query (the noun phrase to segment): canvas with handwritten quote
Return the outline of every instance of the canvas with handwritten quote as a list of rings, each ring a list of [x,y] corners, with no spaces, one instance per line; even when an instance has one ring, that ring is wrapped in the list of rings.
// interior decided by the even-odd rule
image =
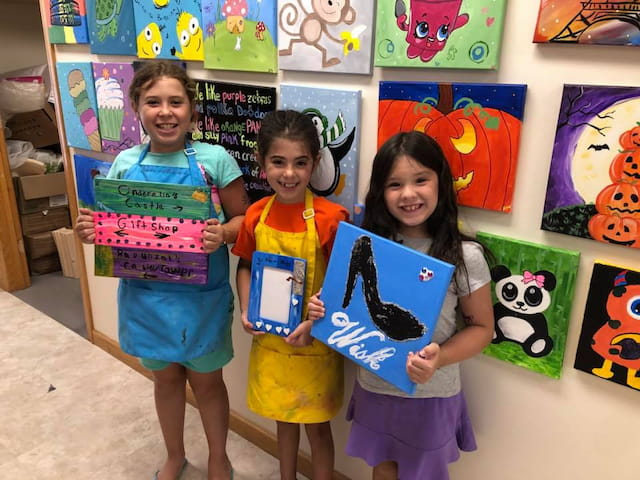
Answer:
[[[322,289],[321,299],[325,302],[326,315],[315,321],[311,332],[313,336],[354,362],[408,393],[412,393],[416,386],[408,377],[405,367],[408,353],[418,351],[430,342],[454,271],[451,265],[342,221],[339,226]]]

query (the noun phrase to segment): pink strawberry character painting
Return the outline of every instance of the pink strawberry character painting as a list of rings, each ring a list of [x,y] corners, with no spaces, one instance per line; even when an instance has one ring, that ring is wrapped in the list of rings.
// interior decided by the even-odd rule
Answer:
[[[410,59],[418,57],[424,62],[429,62],[438,53],[443,50],[449,38],[453,31],[466,25],[470,19],[467,13],[459,14],[461,6],[463,0],[409,0],[410,14],[408,16],[404,0],[396,0],[395,7],[396,22],[400,29],[407,32],[406,40],[408,44],[407,55]]]

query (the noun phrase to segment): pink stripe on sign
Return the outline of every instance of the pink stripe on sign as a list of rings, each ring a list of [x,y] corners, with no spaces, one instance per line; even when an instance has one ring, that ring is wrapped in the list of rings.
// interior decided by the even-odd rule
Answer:
[[[206,221],[202,220],[185,219],[143,215],[102,212],[93,212],[96,234],[95,244],[103,245],[148,249],[157,249],[197,253],[203,253],[202,232],[206,225]]]

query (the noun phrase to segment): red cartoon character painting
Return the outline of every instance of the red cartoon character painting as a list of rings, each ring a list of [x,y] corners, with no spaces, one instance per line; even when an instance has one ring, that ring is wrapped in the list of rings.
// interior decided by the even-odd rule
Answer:
[[[438,53],[443,50],[451,33],[455,30],[467,24],[469,20],[468,14],[459,14],[462,0],[409,0],[410,15],[407,14],[406,7],[404,0],[396,0],[395,7],[396,22],[400,29],[407,32],[406,39],[408,44],[407,55],[410,59],[418,57],[424,62],[428,62]]]
[[[593,336],[591,348],[604,359],[602,366],[592,369],[592,373],[602,378],[609,379],[613,377],[612,365],[616,364],[627,369],[627,375],[626,382],[628,386],[640,390],[640,377],[636,376],[640,368],[640,273],[623,269],[614,279],[614,286],[607,298],[606,309],[609,319],[604,325],[599,328]]]

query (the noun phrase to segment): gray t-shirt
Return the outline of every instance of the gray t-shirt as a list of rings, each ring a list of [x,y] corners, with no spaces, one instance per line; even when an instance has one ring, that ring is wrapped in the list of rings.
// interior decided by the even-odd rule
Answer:
[[[445,298],[439,319],[433,336],[432,341],[439,344],[443,343],[456,333],[456,309],[458,302],[458,297],[466,296],[486,284],[491,280],[488,266],[480,246],[473,242],[463,242],[462,247],[464,260],[468,275],[468,283],[463,271],[456,269],[457,283],[452,280]],[[402,391],[364,368],[359,367],[357,377],[360,384],[366,390],[378,393],[396,396],[425,398],[430,397],[449,397],[461,392],[459,364],[456,363],[439,368],[426,384],[418,384],[413,396]],[[406,237],[401,238],[403,245],[427,254],[432,239],[424,238],[411,238]]]

